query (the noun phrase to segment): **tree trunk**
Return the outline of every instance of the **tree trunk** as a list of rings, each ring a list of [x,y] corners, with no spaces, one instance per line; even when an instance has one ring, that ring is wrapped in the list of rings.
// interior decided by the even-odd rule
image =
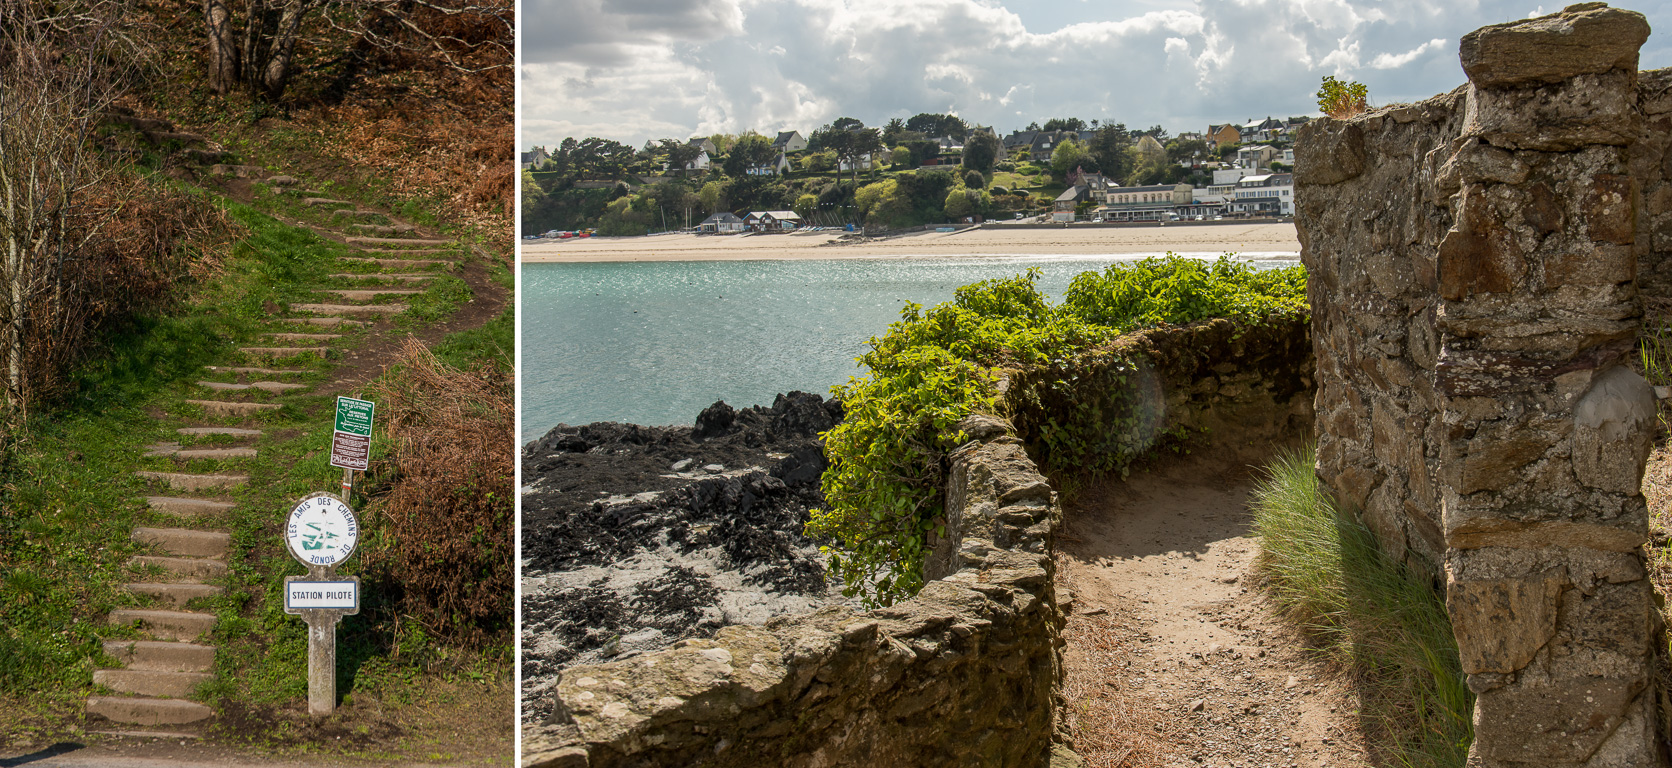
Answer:
[[[310,8],[312,0],[286,0],[278,25],[274,31],[265,68],[261,75],[261,88],[268,98],[277,101],[282,95],[291,73],[291,66],[297,37],[302,19]]]
[[[240,74],[247,81],[251,81],[263,71],[268,51],[265,31],[268,24],[268,10],[264,0],[246,0],[246,8],[241,55]],[[246,85],[255,86],[254,82],[246,82]]]
[[[223,0],[204,0],[204,13],[209,47],[208,77],[210,90],[217,94],[226,94],[239,82],[238,60],[239,56],[233,33],[230,13]]]

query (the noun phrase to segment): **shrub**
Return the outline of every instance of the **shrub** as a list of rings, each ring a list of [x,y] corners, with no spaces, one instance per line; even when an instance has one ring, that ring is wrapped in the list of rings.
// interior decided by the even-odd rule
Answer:
[[[1217,315],[1253,321],[1271,313],[1304,311],[1304,271],[1299,266],[1265,274],[1225,257],[1211,264],[1170,256],[1077,276],[1062,306],[1053,306],[1037,288],[1038,270],[1010,278],[983,281],[956,289],[953,300],[927,310],[909,302],[884,336],[870,339],[871,350],[858,359],[870,372],[832,390],[847,410],[844,421],[825,435],[825,449],[831,465],[821,480],[828,507],[813,511],[807,534],[832,542],[832,570],[844,581],[846,593],[872,605],[886,605],[914,594],[923,584],[921,568],[929,533],[941,534],[943,454],[962,439],[952,427],[964,416],[996,407],[995,368],[1021,368],[1043,373],[1046,386],[1078,387],[1075,356],[1095,350],[1117,356],[1129,353],[1105,348],[1122,332],[1147,325],[1180,324]],[[1108,427],[1099,413],[1084,418],[1045,423],[1037,432],[1047,447],[1105,445],[1109,436],[1084,433]],[[1105,469],[1121,469],[1151,444],[1116,436],[1117,443],[1132,448],[1113,454]],[[1142,382],[1125,374],[1129,367],[1103,362],[1110,386],[1142,391]],[[1126,411],[1141,421],[1143,404],[1134,400]]]
[[[487,365],[464,371],[440,362],[421,342],[409,338],[398,370],[373,388],[383,410],[382,423],[394,445],[393,454],[372,469],[387,485],[369,512],[383,527],[383,547],[369,552],[367,570],[379,574],[398,597],[401,612],[418,620],[432,637],[463,642],[506,639],[512,625],[513,567],[513,381],[508,372]]]

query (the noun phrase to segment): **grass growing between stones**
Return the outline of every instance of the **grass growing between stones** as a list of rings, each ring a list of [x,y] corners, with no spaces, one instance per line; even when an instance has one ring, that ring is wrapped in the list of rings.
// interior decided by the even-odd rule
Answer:
[[[1473,696],[1464,681],[1450,624],[1442,601],[1423,576],[1384,556],[1372,533],[1352,515],[1338,509],[1323,490],[1314,472],[1315,454],[1308,450],[1281,455],[1266,469],[1267,476],[1252,494],[1256,533],[1262,542],[1259,565],[1269,592],[1286,614],[1314,639],[1323,656],[1353,671],[1364,709],[1358,714],[1376,751],[1376,764],[1419,767],[1464,766],[1472,736]]]

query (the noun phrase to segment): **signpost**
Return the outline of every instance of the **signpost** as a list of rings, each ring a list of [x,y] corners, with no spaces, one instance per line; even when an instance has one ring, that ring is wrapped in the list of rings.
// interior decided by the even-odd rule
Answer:
[[[367,470],[375,406],[371,401],[338,396],[329,465],[343,468],[342,497],[318,491],[301,499],[286,517],[284,539],[291,555],[309,569],[307,575],[285,577],[284,609],[287,614],[300,615],[308,627],[309,714],[319,716],[332,714],[335,706],[335,630],[342,617],[360,613],[360,579],[356,576],[338,576],[334,569],[354,552],[360,533],[354,513],[347,501],[351,494],[353,472]]]
[[[353,553],[359,537],[358,524],[352,510],[345,501],[328,492],[316,492],[305,497],[290,511],[285,524],[286,549],[309,570],[306,576],[285,577],[285,613],[301,616],[309,628],[308,666],[310,715],[331,715],[335,705],[335,629],[343,616],[358,614],[360,605],[360,579],[356,576],[337,576],[334,569]]]
[[[340,396],[337,400],[336,417],[329,465],[344,468],[343,490],[345,498],[351,491],[353,470],[366,471],[369,463],[369,449],[374,418],[375,402]]]

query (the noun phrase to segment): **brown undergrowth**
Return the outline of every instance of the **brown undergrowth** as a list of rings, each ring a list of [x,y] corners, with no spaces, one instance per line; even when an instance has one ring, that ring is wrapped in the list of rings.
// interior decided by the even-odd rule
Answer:
[[[399,362],[372,390],[381,405],[380,418],[393,445],[372,472],[382,485],[370,513],[385,524],[385,546],[369,555],[368,569],[385,576],[399,595],[400,612],[420,622],[431,635],[448,640],[503,642],[510,636],[513,597],[512,556],[514,497],[512,493],[514,400],[512,376],[490,365],[464,370],[446,365],[418,340],[408,339]]]
[[[76,383],[65,374],[93,354],[114,331],[133,320],[172,308],[195,285],[218,271],[233,225],[219,208],[168,183],[138,178],[129,172],[117,172],[107,185],[93,190],[71,214],[63,271],[56,289],[36,292],[30,303],[24,337],[25,389],[29,402],[63,397]]]

